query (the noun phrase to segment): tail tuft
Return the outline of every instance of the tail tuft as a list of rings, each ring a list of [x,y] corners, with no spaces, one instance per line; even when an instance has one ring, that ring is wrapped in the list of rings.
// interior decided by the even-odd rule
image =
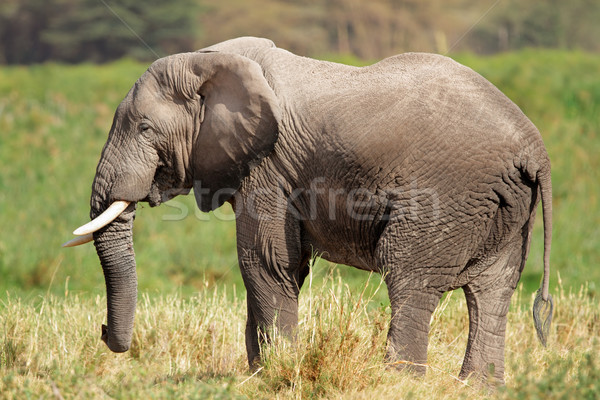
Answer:
[[[543,300],[542,289],[540,288],[537,292],[533,306],[533,313],[534,325],[539,339],[543,346],[546,347],[549,334],[553,311],[554,306],[552,296],[548,294],[547,300]]]

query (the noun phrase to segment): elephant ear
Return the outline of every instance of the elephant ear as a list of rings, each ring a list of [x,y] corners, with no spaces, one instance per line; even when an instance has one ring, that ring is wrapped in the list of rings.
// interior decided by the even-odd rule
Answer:
[[[198,78],[198,92],[203,102],[200,130],[195,142],[192,155],[192,164],[194,179],[194,191],[198,207],[205,212],[218,208],[238,190],[242,181],[258,163],[272,151],[278,136],[278,125],[281,113],[276,96],[264,77],[261,67],[254,61],[239,55],[214,52],[192,53],[189,66]]]

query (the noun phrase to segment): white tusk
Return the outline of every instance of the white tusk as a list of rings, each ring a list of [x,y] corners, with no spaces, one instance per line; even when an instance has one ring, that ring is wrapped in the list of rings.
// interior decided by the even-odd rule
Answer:
[[[100,215],[93,220],[86,224],[76,229],[72,234],[80,236],[89,234],[93,233],[112,222],[115,219],[127,208],[130,202],[126,201],[115,201]]]
[[[93,240],[93,234],[91,233],[89,234],[85,234],[87,235],[77,237],[63,244],[62,245],[63,248],[68,247],[73,247],[81,245],[89,242]]]

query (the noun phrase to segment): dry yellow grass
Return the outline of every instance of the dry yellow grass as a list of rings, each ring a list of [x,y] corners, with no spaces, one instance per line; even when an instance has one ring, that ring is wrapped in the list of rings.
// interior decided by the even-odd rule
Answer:
[[[506,387],[492,390],[476,383],[457,380],[468,332],[467,309],[460,291],[445,296],[432,319],[427,376],[420,378],[387,368],[383,360],[389,309],[373,300],[374,292],[382,290],[379,276],[372,276],[362,292],[352,292],[340,278],[330,277],[316,288],[308,284],[301,294],[298,339],[293,343],[277,336],[265,351],[265,363],[258,373],[252,375],[247,368],[244,343],[246,302],[223,288],[203,291],[194,297],[142,295],[139,301],[132,350],[120,355],[111,353],[99,339],[101,323],[105,313],[105,298],[66,295],[62,297],[48,296],[27,302],[9,297],[0,307],[0,398],[25,398],[278,398],[282,399],[319,398],[379,399],[384,398],[594,398],[600,394],[600,365],[594,358],[600,350],[598,337],[600,314],[597,303],[584,287],[576,293],[559,289],[555,294],[556,310],[549,347],[542,348],[535,336],[529,306],[533,295],[519,291],[514,296],[507,331],[506,356]]]

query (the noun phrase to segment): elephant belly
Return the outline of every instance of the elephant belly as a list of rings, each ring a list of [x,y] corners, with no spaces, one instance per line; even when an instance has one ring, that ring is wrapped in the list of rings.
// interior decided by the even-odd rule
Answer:
[[[463,267],[475,256],[495,225],[502,225],[502,221],[494,221],[500,216],[498,212],[499,204],[489,193],[469,191],[454,190],[450,192],[435,191],[435,195],[427,191],[394,193],[394,197],[387,196],[388,203],[379,200],[380,196],[367,207],[365,202],[357,202],[360,206],[341,208],[314,216],[303,221],[303,247],[305,251],[312,252],[331,262],[349,265],[365,270],[379,271],[382,266],[393,264],[405,267]]]
[[[374,257],[378,239],[386,223],[385,206],[374,202],[371,204],[363,203],[363,209],[353,208],[345,204],[334,204],[330,202],[327,207],[318,207],[318,211],[302,222],[303,228],[303,247],[304,251],[313,253],[331,262],[353,266],[360,269],[371,271],[378,270],[376,261]]]
[[[354,266],[360,269],[378,271],[384,266],[393,264],[399,267],[448,267],[460,270],[472,260],[501,247],[515,235],[521,234],[521,229],[530,217],[533,194],[530,186],[524,183],[518,170],[507,166],[501,161],[488,160],[485,172],[464,164],[444,170],[422,168],[426,173],[412,180],[397,174],[397,178],[383,183],[374,176],[362,180],[371,183],[360,189],[353,188],[354,180],[339,184],[332,177],[323,183],[327,190],[320,187],[305,198],[298,195],[294,204],[300,215],[302,225],[303,251],[312,252],[332,262]]]
[[[377,271],[377,264],[374,260],[374,249],[365,243],[362,243],[352,238],[352,232],[340,230],[340,231],[327,230],[315,231],[308,229],[303,238],[302,248],[305,252],[313,254],[333,263],[349,265],[363,270],[372,271]]]

